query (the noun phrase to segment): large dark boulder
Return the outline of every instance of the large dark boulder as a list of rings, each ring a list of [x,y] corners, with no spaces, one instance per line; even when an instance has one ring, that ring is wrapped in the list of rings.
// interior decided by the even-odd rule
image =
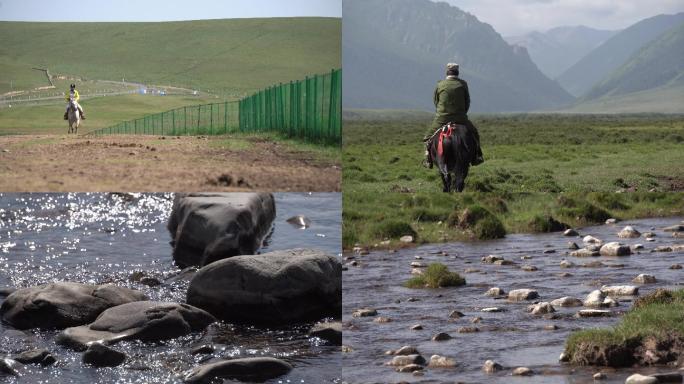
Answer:
[[[173,256],[176,263],[182,268],[195,265],[204,266],[214,261],[238,255],[253,254],[261,247],[264,238],[270,231],[276,213],[273,196],[269,193],[201,193],[196,194],[176,194],[170,218],[167,226],[172,236]]]
[[[78,350],[85,350],[91,342],[100,341],[106,344],[111,344],[123,340],[133,339],[145,341],[156,341],[175,338],[193,332],[202,330],[217,319],[203,310],[184,304],[169,302],[140,301],[121,305],[104,311],[93,323],[83,326],[68,328],[59,334],[56,339],[57,343]]]
[[[328,316],[341,317],[341,263],[338,258],[326,254],[320,251],[307,249],[295,249],[270,252],[260,255],[240,256],[215,262],[200,269],[190,282],[187,295],[187,303],[202,308],[219,318],[235,323],[253,323],[280,324],[320,319]]]
[[[112,285],[92,285],[69,282],[59,282],[17,290],[9,295],[0,306],[0,313],[3,321],[18,329],[40,328],[49,329],[60,329],[89,323],[96,319],[105,309],[115,306],[135,301],[146,300],[146,296],[141,292],[126,288]]]
[[[202,365],[191,370],[184,374],[183,380],[187,383],[211,383],[218,379],[234,379],[242,381],[255,381],[260,382],[275,378],[285,374],[292,370],[292,366],[285,361],[270,357],[256,357],[252,358],[243,358],[228,360]]]

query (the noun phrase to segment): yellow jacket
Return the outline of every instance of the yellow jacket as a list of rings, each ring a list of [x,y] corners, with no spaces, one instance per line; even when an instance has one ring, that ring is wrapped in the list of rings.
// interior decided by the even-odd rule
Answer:
[[[80,97],[78,91],[76,90],[74,90],[74,100],[78,102]],[[70,95],[71,91],[70,91],[65,94],[65,98],[66,102],[69,102],[70,98]]]

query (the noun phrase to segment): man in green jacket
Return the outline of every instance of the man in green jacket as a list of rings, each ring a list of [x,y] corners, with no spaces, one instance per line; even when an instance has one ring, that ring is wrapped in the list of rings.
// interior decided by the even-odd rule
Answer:
[[[477,143],[477,152],[470,164],[477,165],[483,162],[482,152],[480,146],[480,140],[478,130],[466,116],[470,106],[470,98],[467,82],[459,78],[459,65],[454,63],[447,64],[446,79],[439,81],[434,93],[434,104],[436,108],[436,114],[425,138],[426,142],[426,155],[425,164],[432,169],[432,160],[428,151],[430,139],[436,130],[448,123],[453,123],[465,125],[468,129],[469,133],[474,136]]]

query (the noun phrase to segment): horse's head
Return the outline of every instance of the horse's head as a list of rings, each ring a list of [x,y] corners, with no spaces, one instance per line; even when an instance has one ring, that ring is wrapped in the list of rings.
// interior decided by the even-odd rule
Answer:
[[[76,101],[74,97],[70,97],[69,102],[69,107],[70,109],[75,111],[77,108]]]

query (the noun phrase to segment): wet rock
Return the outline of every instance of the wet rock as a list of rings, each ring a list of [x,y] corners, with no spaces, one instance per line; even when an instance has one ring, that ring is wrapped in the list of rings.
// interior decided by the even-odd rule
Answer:
[[[625,384],[656,384],[658,383],[658,379],[650,376],[646,376],[639,374],[634,374],[630,376],[625,380]]]
[[[456,319],[460,318],[465,316],[462,312],[455,310],[449,314],[449,318]]]
[[[504,290],[498,287],[493,287],[489,289],[488,290],[485,294],[487,296],[493,297],[497,297],[502,296],[506,294]]]
[[[107,309],[90,325],[68,328],[59,334],[56,338],[57,343],[78,350],[84,350],[90,342],[101,340],[109,345],[122,340],[132,339],[146,341],[156,341],[174,338],[202,330],[217,320],[207,312],[189,305],[169,302],[139,301],[121,305]]]
[[[585,247],[585,248],[590,251],[593,252],[599,252],[602,245],[596,244],[590,244]]]
[[[625,285],[609,286],[605,285],[601,287],[601,291],[607,295],[620,296],[629,296],[638,295],[639,288],[635,286],[629,285]]]
[[[427,266],[423,263],[415,261],[410,263],[410,266],[414,268],[426,268]]]
[[[674,264],[670,266],[669,269],[678,270],[682,269],[683,268],[681,264]]]
[[[412,354],[410,355],[399,355],[395,356],[392,360],[386,363],[386,365],[393,366],[405,366],[410,364],[425,365],[426,361],[421,355],[417,354]]]
[[[59,329],[88,323],[94,320],[105,309],[122,304],[146,299],[145,295],[138,291],[112,285],[92,285],[68,282],[59,282],[17,290],[6,298],[0,307],[3,321],[19,329],[41,328],[48,329]]]
[[[538,270],[537,267],[536,267],[532,265],[524,265],[521,269],[528,272],[536,271]]]
[[[474,324],[476,323],[480,323],[482,321],[482,317],[475,317],[471,319],[470,322]]]
[[[558,277],[565,278],[571,277],[573,276],[572,274],[567,272],[565,272],[557,274]]]
[[[610,242],[603,245],[600,249],[600,255],[605,256],[626,256],[631,254],[631,250],[629,246],[621,244],[617,242]]]
[[[511,374],[514,376],[529,376],[533,375],[533,371],[529,368],[525,367],[518,367],[514,369]]]
[[[562,260],[560,263],[560,267],[563,268],[571,268],[575,266],[575,264],[567,260]]]
[[[643,284],[653,284],[657,282],[655,276],[648,274],[640,274],[632,280],[634,283]]]
[[[550,331],[557,330],[560,328],[554,324],[549,324],[551,325],[545,325],[543,329],[546,330]]]
[[[504,266],[507,265],[513,265],[516,263],[510,260],[505,260],[501,259],[503,260],[498,260],[494,262],[494,265]]]
[[[334,345],[342,345],[342,322],[323,322],[315,324],[309,332],[309,337],[317,337],[321,339],[325,340]]]
[[[4,288],[0,288],[0,298],[3,298],[8,296],[17,290],[15,288],[7,287],[2,287]]]
[[[280,324],[320,319],[329,316],[338,316],[341,311],[341,263],[338,258],[326,254],[320,251],[307,249],[292,249],[275,251],[258,255],[241,256],[217,261],[200,269],[191,281],[187,293],[187,303],[207,311],[217,317],[230,322],[248,323]]]
[[[396,369],[398,370],[396,371],[403,373],[409,373],[413,372],[414,373],[418,371],[422,371],[424,369],[423,366],[416,364],[409,364]]]
[[[610,317],[612,313],[608,310],[586,309],[584,310],[580,310],[577,314],[578,317]]]
[[[413,236],[409,235],[406,235],[399,238],[400,242],[405,243],[412,243],[414,240]]]
[[[570,256],[577,257],[591,257],[598,256],[601,254],[597,251],[593,251],[585,248],[581,249],[579,249],[570,253]]]
[[[559,361],[562,362],[567,362],[571,359],[570,358],[568,354],[564,352],[562,352],[559,357]]]
[[[378,323],[388,323],[392,322],[392,319],[388,317],[379,316],[374,319],[373,322]]]
[[[206,354],[210,354],[214,353],[215,349],[212,345],[205,344],[192,348],[190,352],[190,353],[194,355],[197,354],[205,355]]]
[[[355,310],[352,314],[352,317],[371,317],[377,315],[377,310],[376,310],[372,308],[363,308]]]
[[[593,236],[589,235],[586,235],[582,240],[584,244],[592,244],[601,245],[602,243],[603,242],[599,239]]]
[[[98,367],[114,367],[123,363],[126,358],[126,354],[115,350],[102,344],[103,343],[94,342],[88,346],[82,357],[83,363],[92,365]]]
[[[355,350],[351,347],[343,344],[341,349],[343,353],[350,353],[354,351]]]
[[[460,327],[457,332],[460,333],[476,333],[480,331],[479,328],[475,327]]]
[[[555,250],[551,249],[546,249],[548,250],[544,250],[543,253],[546,254],[552,254],[556,252]]]
[[[642,234],[631,226],[626,226],[618,233],[618,237],[621,238],[637,238]]]
[[[23,352],[13,357],[14,360],[20,363],[25,364],[38,364],[44,366],[52,365],[56,362],[56,358],[47,350],[38,348],[40,349],[34,349]]]
[[[432,341],[443,341],[450,340],[452,337],[448,334],[444,332],[442,332],[437,334],[432,337]]]
[[[391,355],[405,356],[412,355],[420,355],[418,349],[412,346],[402,346],[402,347],[396,350],[390,352]]]
[[[557,306],[560,307],[574,307],[581,306],[584,304],[583,303],[580,299],[568,296],[567,296],[551,301],[551,305],[555,307]]]
[[[567,248],[571,250],[576,250],[580,249],[579,245],[577,243],[573,242],[568,242],[567,244]]]
[[[663,231],[668,232],[684,232],[684,225],[679,224],[681,225],[676,225],[670,226],[663,228]]]
[[[653,238],[657,236],[656,233],[652,232],[647,232],[643,233],[643,236],[647,238]]]
[[[489,307],[481,309],[481,312],[491,313],[500,312],[505,312],[505,309],[498,307]]]
[[[499,364],[492,360],[486,360],[484,364],[482,370],[487,373],[494,373],[503,369],[503,367]]]
[[[555,312],[555,309],[552,304],[551,304],[547,302],[542,302],[540,303],[534,304],[528,307],[528,311],[529,311],[534,315],[542,314],[546,314]]]
[[[20,363],[12,359],[4,358],[0,358],[0,375],[4,374],[5,375],[17,376],[21,376],[19,371],[23,368],[23,364]]]
[[[585,263],[581,266],[583,267],[588,268],[600,268],[606,266],[600,261],[591,261],[593,262]]]
[[[605,224],[615,224],[617,223],[617,219],[614,218],[610,218],[605,221]]]
[[[437,355],[432,355],[429,361],[428,366],[428,367],[433,368],[451,368],[456,366],[456,362],[454,359],[443,356]]]
[[[275,203],[272,195],[268,193],[195,193],[191,194],[176,194],[168,226],[172,239],[174,261],[182,268],[195,265],[202,266],[218,260],[238,255],[252,255],[259,249],[265,236],[270,232],[272,223],[275,217]]]
[[[617,306],[617,302],[611,298],[610,298],[601,290],[594,290],[586,297],[583,303],[584,306],[589,307],[601,308],[602,307],[610,307]]]
[[[493,255],[489,255],[481,258],[481,260],[482,262],[492,264],[498,261],[504,260],[503,258],[498,256]]]
[[[684,378],[681,373],[675,372],[671,372],[673,373],[660,373],[650,374],[649,376],[656,378],[658,381],[658,383],[682,383],[684,380]]]
[[[421,324],[417,324],[412,326],[411,327],[410,329],[415,331],[419,330],[423,330],[423,326]]]
[[[508,301],[516,301],[531,300],[535,299],[539,297],[537,290],[527,289],[516,289],[518,290],[513,290],[508,293]]]
[[[636,244],[631,248],[634,250],[639,250],[644,249],[644,246],[641,244]]]
[[[592,376],[593,378],[593,380],[603,380],[607,379],[607,375],[605,373],[599,372],[597,373],[596,373]]]
[[[307,228],[311,226],[311,221],[308,217],[301,215],[298,215],[290,217],[285,221],[294,227],[303,229]]]
[[[276,378],[288,373],[292,370],[292,366],[288,363],[282,360],[270,357],[252,357],[227,360],[201,365],[188,371],[183,374],[183,381],[186,383],[206,383],[213,382],[217,379],[233,379],[241,381],[254,381],[261,382]]]
[[[569,228],[570,229],[566,229],[563,234],[565,236],[579,236],[579,234],[575,229]]]
[[[670,246],[658,246],[651,251],[654,252],[672,252],[673,250],[674,249]]]

